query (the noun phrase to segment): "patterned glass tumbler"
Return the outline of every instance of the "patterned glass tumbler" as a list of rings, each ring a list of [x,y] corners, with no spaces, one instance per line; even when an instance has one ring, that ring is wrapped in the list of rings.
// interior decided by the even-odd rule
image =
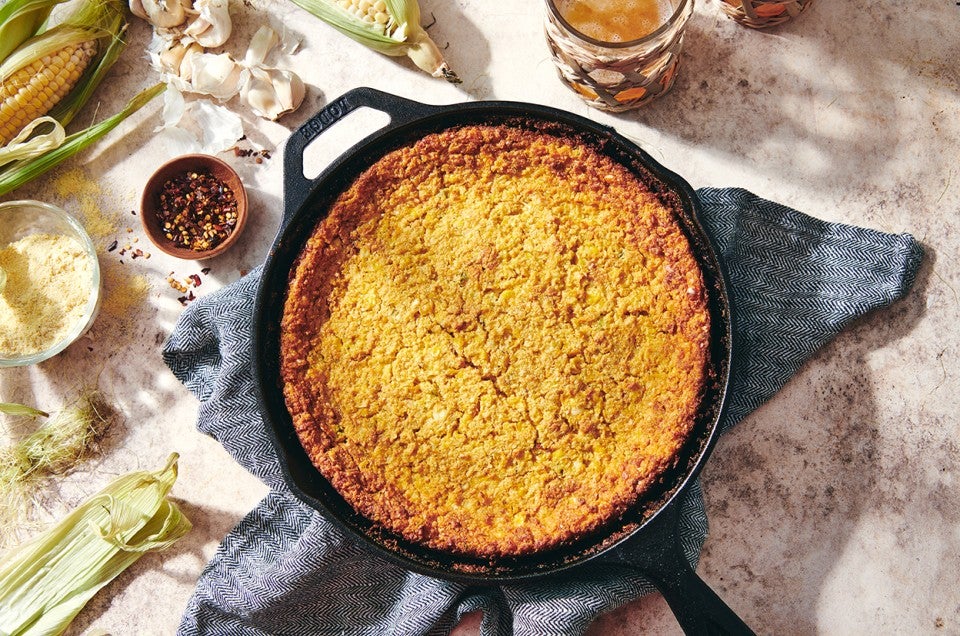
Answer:
[[[742,25],[758,29],[776,26],[793,18],[809,6],[813,0],[721,0],[720,5],[726,14]]]
[[[547,42],[561,80],[584,99],[591,106],[604,111],[620,112],[639,107],[664,94],[672,87],[677,73],[685,28],[694,8],[694,0],[660,0],[672,10],[667,20],[651,33],[640,38],[621,42],[604,42],[582,33],[570,25],[557,7],[557,0],[546,0],[545,31]]]

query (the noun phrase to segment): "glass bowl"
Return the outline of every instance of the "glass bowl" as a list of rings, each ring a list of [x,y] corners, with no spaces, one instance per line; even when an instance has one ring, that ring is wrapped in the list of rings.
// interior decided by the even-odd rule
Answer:
[[[47,360],[62,351],[87,332],[99,312],[101,297],[101,279],[99,263],[94,245],[86,231],[78,221],[62,209],[43,202],[31,200],[22,200],[0,203],[0,248],[34,233],[47,233],[65,235],[77,240],[91,261],[92,274],[89,283],[89,294],[83,313],[62,339],[45,349],[37,352],[19,355],[0,354],[0,367],[28,366]]]

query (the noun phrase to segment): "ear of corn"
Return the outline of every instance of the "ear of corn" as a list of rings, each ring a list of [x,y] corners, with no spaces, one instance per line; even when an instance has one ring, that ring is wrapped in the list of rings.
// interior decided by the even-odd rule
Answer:
[[[34,60],[7,78],[0,87],[0,146],[5,145],[34,120],[47,114],[74,88],[96,54],[97,48],[95,40],[87,40],[69,44],[52,53]]]
[[[17,149],[7,153],[0,152],[0,195],[10,191],[58,164],[101,137],[163,89],[161,85],[147,89],[134,98],[121,113],[66,138],[60,147],[50,148],[50,136],[41,134],[35,123],[43,117],[52,117],[65,127],[84,106],[126,46],[123,37],[126,26],[126,7],[123,0],[83,0],[76,10],[60,23],[24,41],[0,62],[0,150],[16,139]],[[7,0],[19,4],[21,11],[2,12],[8,4],[0,6],[0,15],[12,20],[24,16],[30,3],[36,3],[36,12],[43,1],[54,4],[61,0]],[[0,29],[12,23],[3,22]]]
[[[0,63],[21,44],[38,33],[42,28],[54,6],[66,0],[7,0],[0,8]]]
[[[292,0],[299,6],[330,25],[345,35],[378,52],[393,56],[407,56],[419,67],[435,77],[443,78],[453,83],[460,83],[460,79],[448,66],[439,49],[420,24],[420,9],[416,0]]]
[[[125,27],[124,6],[117,0],[88,0],[60,24],[25,42],[0,64],[0,146],[5,144],[37,116],[50,115],[66,125],[86,102],[122,49],[122,34]]]

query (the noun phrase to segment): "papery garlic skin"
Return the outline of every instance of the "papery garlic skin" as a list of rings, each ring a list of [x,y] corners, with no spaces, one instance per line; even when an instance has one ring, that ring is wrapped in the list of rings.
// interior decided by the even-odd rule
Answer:
[[[247,71],[233,60],[229,54],[198,53],[191,56],[191,78],[189,84],[192,91],[214,97],[220,100],[226,101],[236,95],[239,91]]]

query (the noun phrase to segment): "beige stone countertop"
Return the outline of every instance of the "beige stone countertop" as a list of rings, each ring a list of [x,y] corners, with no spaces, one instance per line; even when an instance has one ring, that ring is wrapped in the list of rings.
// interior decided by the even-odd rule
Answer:
[[[782,391],[721,439],[702,475],[711,528],[698,572],[758,634],[960,634],[960,498],[958,494],[960,299],[960,6],[951,0],[900,3],[820,0],[792,22],[767,32],[743,28],[720,13],[719,0],[699,0],[687,33],[680,75],[671,93],[640,110],[616,116],[590,109],[559,82],[544,42],[542,1],[421,0],[425,24],[464,83],[457,87],[429,77],[407,61],[373,54],[287,1],[233,0],[234,33],[226,49],[241,54],[259,23],[288,29],[303,40],[300,49],[277,62],[298,72],[309,87],[301,109],[277,122],[262,121],[235,101],[226,104],[245,120],[244,148],[268,151],[269,159],[222,153],[247,185],[253,215],[238,245],[221,257],[203,262],[178,261],[152,249],[151,258],[131,259],[107,248],[115,241],[151,251],[134,212],[147,174],[174,154],[157,132],[162,100],[154,100],[96,146],[2,199],[35,198],[62,206],[82,219],[97,245],[105,282],[104,308],[89,334],[58,357],[33,367],[0,369],[0,398],[55,410],[95,382],[123,415],[94,458],[44,496],[50,517],[58,516],[122,472],[159,468],[172,450],[180,453],[180,475],[172,493],[194,524],[194,530],[166,553],[146,555],[98,594],[76,620],[69,633],[172,634],[198,577],[222,538],[265,494],[267,488],[233,462],[220,445],[195,430],[197,402],[166,368],[159,353],[183,308],[167,279],[200,275],[199,297],[235,280],[265,259],[282,212],[282,152],[288,135],[325,104],[354,87],[369,86],[432,104],[495,99],[549,104],[614,127],[695,186],[739,186],[826,220],[915,235],[926,252],[914,289],[903,301],[858,320],[812,358]],[[144,54],[151,33],[145,22],[132,21],[127,49],[78,121],[117,111],[135,92],[157,79]],[[680,630],[664,601],[655,594],[602,616],[590,635],[674,634]],[[316,170],[366,131],[359,119],[308,153],[308,169]],[[480,622],[471,616],[457,633],[476,634]]]

